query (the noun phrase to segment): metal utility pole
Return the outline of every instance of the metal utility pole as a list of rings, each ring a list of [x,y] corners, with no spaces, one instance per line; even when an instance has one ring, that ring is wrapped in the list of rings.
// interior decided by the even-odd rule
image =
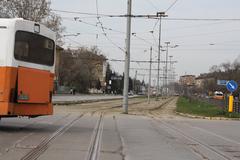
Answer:
[[[150,104],[150,100],[151,86],[151,77],[152,63],[152,46],[150,49],[150,63],[149,76],[148,90],[148,104]]]
[[[170,42],[165,42],[166,46],[166,63],[165,70],[166,68],[165,72],[166,76],[165,74],[165,87],[166,97],[168,94],[168,50]]]
[[[166,12],[157,12],[157,17],[160,17],[159,22],[159,38],[158,53],[158,66],[157,81],[157,89],[156,100],[158,100],[160,84],[159,85],[160,81],[160,62],[161,46],[161,32],[162,24],[161,26],[162,17],[166,17],[168,16],[164,13]]]
[[[170,78],[169,83],[171,83],[173,82],[173,65],[172,60],[173,56],[169,56],[170,60],[169,59],[170,63],[170,71],[169,80]]]
[[[127,19],[127,25],[126,42],[126,48],[125,59],[125,63],[124,80],[124,86],[123,101],[123,105],[124,113],[127,114],[128,114],[128,96],[129,80],[129,76],[130,60],[130,50],[131,34],[131,18],[132,4],[132,0],[128,0]]]
[[[138,93],[137,92],[136,84],[137,80],[137,69],[135,72],[135,77],[133,82],[134,82],[133,86],[134,94]]]

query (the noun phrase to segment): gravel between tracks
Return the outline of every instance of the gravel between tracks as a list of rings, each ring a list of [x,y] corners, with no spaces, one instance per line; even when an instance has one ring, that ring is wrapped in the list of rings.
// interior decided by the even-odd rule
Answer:
[[[149,116],[150,114],[158,117],[173,118],[177,116],[175,113],[177,97],[169,97],[171,98],[164,99],[160,99],[156,102],[153,98],[150,103],[149,105],[146,98],[138,98],[130,99],[129,102],[129,114],[132,115],[136,115]],[[113,100],[111,101],[103,101],[99,102],[89,103],[70,105],[58,105],[54,106],[54,110],[55,114],[68,113],[83,113],[98,114],[104,111],[106,115],[114,115],[121,114],[123,110],[122,109],[122,100]]]

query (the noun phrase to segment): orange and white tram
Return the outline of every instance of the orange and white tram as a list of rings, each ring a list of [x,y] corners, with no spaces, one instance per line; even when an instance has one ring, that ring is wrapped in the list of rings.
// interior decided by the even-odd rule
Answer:
[[[53,114],[52,97],[53,90],[54,70],[55,44],[55,33],[41,24],[17,18],[13,19],[8,19],[0,18],[0,118],[5,117],[12,117],[23,116],[34,117],[44,115],[49,115]]]

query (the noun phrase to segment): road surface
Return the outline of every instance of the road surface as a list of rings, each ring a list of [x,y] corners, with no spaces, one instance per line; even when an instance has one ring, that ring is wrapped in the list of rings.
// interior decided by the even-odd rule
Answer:
[[[35,159],[44,160],[50,160],[54,159],[65,160],[159,160],[229,160],[240,159],[240,121],[224,121],[206,120],[190,119],[183,117],[176,116],[174,113],[176,98],[159,100],[158,102],[152,102],[149,106],[144,99],[140,99],[130,100],[129,115],[121,114],[120,101],[104,102],[99,102],[88,104],[84,104],[69,106],[55,106],[55,116],[40,117],[35,119],[20,118],[2,119],[0,123],[0,160],[31,160]]]

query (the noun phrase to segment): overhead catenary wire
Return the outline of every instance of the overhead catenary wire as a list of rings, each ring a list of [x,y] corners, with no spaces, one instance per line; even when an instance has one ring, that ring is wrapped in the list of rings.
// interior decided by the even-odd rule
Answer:
[[[183,38],[192,37],[203,36],[215,34],[232,33],[230,32],[240,31],[240,29],[232,29],[234,30],[229,30],[218,32],[213,32],[203,33],[188,35],[182,35],[176,36],[166,37],[169,38]]]
[[[157,26],[160,21],[160,19],[156,19],[158,20],[156,21],[152,30],[152,31],[156,31],[155,30]]]
[[[51,11],[56,12],[66,13],[71,14],[87,15],[92,16],[97,16],[97,14],[95,13],[83,12],[75,11],[63,10],[55,9],[51,9]],[[106,16],[107,17],[111,15],[99,14],[99,16]]]
[[[179,0],[175,0],[165,11],[166,12],[168,12],[178,1]]]
[[[240,19],[195,19],[183,18],[185,19],[180,18],[176,18],[173,20],[182,20],[186,21],[184,20],[195,21],[206,21],[204,20],[209,21],[240,21]],[[104,26],[103,26],[105,30],[114,32],[117,33],[124,34],[126,33],[119,31],[111,29],[113,28],[108,28]],[[85,21],[79,20],[79,22],[94,26],[95,27],[102,28],[102,26],[96,26],[95,24],[91,24]],[[136,38],[140,39],[141,38],[141,40],[148,44],[150,44],[148,40],[142,38],[142,37],[137,36]],[[200,36],[200,34],[198,35],[181,35],[178,37],[196,36]],[[207,34],[205,35],[214,34],[219,34],[220,32],[216,33],[203,33],[204,35]],[[172,18],[163,18],[163,20],[172,20]],[[97,16],[97,14],[94,14],[98,17],[99,15],[99,17],[103,18],[101,17],[104,15],[100,14]],[[114,45],[115,47],[119,47],[119,45]],[[157,19],[158,22],[159,20],[159,18],[155,18]],[[107,15],[110,16],[112,15]],[[124,15],[119,15],[122,16]],[[107,16],[106,14],[105,16]],[[221,33],[223,33],[222,31]]]
[[[74,20],[78,22],[83,23],[87,25],[94,26],[92,27],[102,28],[100,29],[104,30],[103,34],[109,42],[123,52],[125,52],[125,50],[123,48],[119,46],[115,43],[108,37],[106,32],[104,31],[107,30],[120,33],[124,33],[125,32],[118,31],[111,28],[104,27],[103,25],[99,26],[96,24],[89,23],[80,19],[77,17],[75,17]]]
[[[156,46],[156,45],[149,41],[141,37],[137,36],[137,34],[136,33],[132,33],[132,37],[133,36],[142,41],[145,42],[145,43],[150,45],[151,46]],[[157,53],[158,51],[154,49],[152,50]]]
[[[102,58],[107,61],[118,62],[125,62],[125,60],[121,59],[107,58]],[[151,62],[147,60],[132,60],[129,62],[136,63],[149,63]],[[89,57],[81,57],[82,60],[94,60],[99,61],[100,59],[99,58]],[[153,63],[157,63],[157,61],[151,61]],[[166,63],[166,61],[161,61],[161,63]],[[172,63],[177,63],[177,61],[172,61]],[[167,62],[170,63],[170,61]]]
[[[100,24],[101,29],[103,33],[103,34],[109,42],[120,50],[125,53],[125,49],[124,49],[119,46],[114,42],[110,39],[105,31],[105,27],[104,27],[102,22],[100,20],[99,13],[98,0],[96,0],[96,4],[97,16],[97,22],[98,20],[97,24]]]
[[[162,20],[175,21],[240,21],[240,18],[227,18],[229,19],[225,18],[162,18]],[[159,18],[151,16],[139,16],[139,18],[152,19],[159,19]]]
[[[140,15],[119,15],[103,14],[89,13],[85,12],[71,11],[64,10],[52,9],[51,11],[57,12],[61,12],[71,14],[89,15],[89,16],[101,17],[101,18],[105,17],[116,18],[123,18],[131,16],[133,18],[139,18],[154,19],[158,19],[160,18],[155,15],[150,15],[152,14],[146,15],[147,14],[143,15],[139,14]],[[240,21],[240,18],[162,18],[162,20],[180,21]],[[81,18],[80,16],[79,18]],[[90,17],[92,18],[94,17]]]
[[[157,11],[160,9],[150,0],[144,0],[147,2]]]

